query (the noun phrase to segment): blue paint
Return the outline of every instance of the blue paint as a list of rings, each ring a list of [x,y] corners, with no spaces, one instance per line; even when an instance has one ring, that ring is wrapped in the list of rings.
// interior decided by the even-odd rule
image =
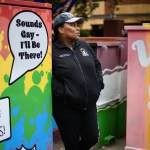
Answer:
[[[46,109],[46,104],[45,105],[44,103],[43,108]]]
[[[14,117],[18,115],[19,107],[14,107],[12,111],[12,113]]]
[[[34,119],[32,117],[30,120],[30,124],[33,124],[34,123]]]
[[[14,101],[16,101],[16,98],[13,98]]]
[[[58,128],[54,118],[52,116],[52,122],[53,130]]]
[[[53,123],[49,122],[49,127],[47,131],[44,131],[44,128],[47,121],[49,117],[52,117],[46,112],[37,115],[35,120],[32,118],[30,118],[30,124],[35,123],[36,127],[36,131],[35,132],[31,138],[31,140],[29,141],[24,138],[24,119],[26,118],[22,117],[21,117],[19,121],[15,126],[13,130],[12,128],[12,135],[11,140],[5,141],[4,146],[4,150],[8,150],[10,149],[15,150],[16,148],[20,148],[22,144],[27,148],[32,148],[36,143],[36,149],[39,150],[47,150],[49,146],[50,147],[53,147],[53,143],[52,128],[52,124]]]
[[[47,112],[43,112],[45,113],[39,114],[37,115],[36,120],[36,126],[37,130],[36,131],[31,138],[31,139],[30,143],[33,143],[31,144],[28,143],[30,142],[25,141],[24,144],[27,148],[34,147],[32,146],[36,143],[37,150],[39,149],[43,150],[47,150],[48,148],[48,144],[51,143],[52,145],[52,137],[51,132],[52,134],[52,127],[50,122],[49,125],[50,125],[48,131],[45,132],[44,129],[45,124],[49,116]]]
[[[50,101],[50,99],[46,99],[46,102],[49,103]]]
[[[15,149],[18,147],[18,148],[22,145],[20,145],[22,142],[22,137],[24,137],[24,119],[25,118],[21,117],[18,123],[17,122],[13,130],[12,131],[12,135],[11,140],[5,141],[4,146],[4,150],[8,150],[12,148]]]

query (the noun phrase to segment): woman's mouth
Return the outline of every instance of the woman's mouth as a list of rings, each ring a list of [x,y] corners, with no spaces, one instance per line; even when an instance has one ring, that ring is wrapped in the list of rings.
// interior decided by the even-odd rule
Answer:
[[[76,35],[80,36],[80,33],[76,33]]]

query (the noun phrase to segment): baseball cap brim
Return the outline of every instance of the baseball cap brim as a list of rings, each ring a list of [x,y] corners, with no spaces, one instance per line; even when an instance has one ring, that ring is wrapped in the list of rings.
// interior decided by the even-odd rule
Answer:
[[[72,23],[76,22],[80,24],[82,24],[84,21],[82,17],[74,17],[64,22],[68,23]]]

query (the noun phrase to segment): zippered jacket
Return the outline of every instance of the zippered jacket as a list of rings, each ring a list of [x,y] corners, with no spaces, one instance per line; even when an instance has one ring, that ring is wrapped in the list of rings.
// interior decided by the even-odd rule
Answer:
[[[100,92],[104,87],[101,65],[98,60],[95,54],[95,53],[89,45],[89,44],[83,41],[78,40],[73,43],[73,48],[72,50],[64,45],[61,41],[57,40],[52,44],[52,87],[53,103],[63,103],[72,107],[85,110],[96,104],[96,102],[99,98]]]

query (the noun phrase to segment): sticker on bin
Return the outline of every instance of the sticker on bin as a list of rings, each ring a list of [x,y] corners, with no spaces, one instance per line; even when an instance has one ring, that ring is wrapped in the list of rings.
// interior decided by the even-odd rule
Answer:
[[[0,100],[0,142],[1,142],[10,138],[11,136],[10,121],[10,107],[9,98],[3,98],[1,99]]]
[[[39,15],[34,12],[30,11],[22,11],[15,15],[10,22],[8,29],[8,37],[10,49],[13,56],[13,62],[11,71],[9,84],[13,83],[29,71],[33,70],[41,64],[45,57],[47,52],[48,46],[48,35],[46,27],[42,19]]]

